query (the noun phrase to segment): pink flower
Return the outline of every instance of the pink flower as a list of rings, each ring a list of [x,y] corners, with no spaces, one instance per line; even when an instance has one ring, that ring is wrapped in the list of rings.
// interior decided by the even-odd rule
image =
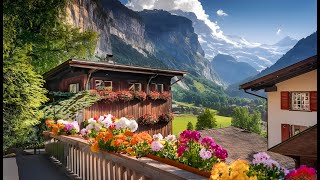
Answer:
[[[212,153],[211,152],[206,150],[206,148],[202,148],[200,151],[200,157],[204,160],[208,159],[212,157]]]
[[[181,133],[180,134],[180,138],[190,140],[195,140],[193,141],[198,142],[201,137],[201,135],[198,131],[194,131],[186,130]]]
[[[227,150],[223,149],[220,145],[217,145],[216,149],[214,151],[214,155],[218,157],[220,160],[225,161],[228,156]]]
[[[181,146],[177,149],[178,157],[182,156],[182,155],[188,148],[185,146]]]
[[[89,131],[85,128],[83,128],[80,132],[81,135],[85,136],[88,132]]]
[[[151,144],[151,149],[154,151],[161,151],[163,149],[163,145],[158,141],[153,141]]]
[[[309,180],[309,179],[311,180],[315,179],[316,174],[316,170],[313,168],[308,168],[307,166],[303,165],[298,168],[298,169],[290,171],[286,176],[285,178],[289,180],[307,179]]]
[[[260,152],[252,156],[254,157],[254,158],[252,162],[254,163],[252,164],[258,164],[264,162],[265,162],[265,161],[270,159],[270,157],[267,153],[263,152]]]

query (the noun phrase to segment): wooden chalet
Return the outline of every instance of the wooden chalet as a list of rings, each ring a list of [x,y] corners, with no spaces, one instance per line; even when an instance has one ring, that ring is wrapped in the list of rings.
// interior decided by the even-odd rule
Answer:
[[[89,61],[81,60],[71,59],[45,73],[43,76],[46,81],[45,87],[50,91],[72,92],[75,93],[79,91],[88,90],[93,91],[99,87],[103,86],[115,92],[128,90],[137,91],[144,91],[147,95],[151,91],[155,91],[162,92],[166,91],[170,92],[171,86],[183,78],[186,73],[185,71],[162,69],[115,64],[113,63]],[[147,98],[144,102],[136,99],[128,102],[122,101],[107,103],[103,101],[99,101],[81,112],[80,121],[93,117],[97,117],[109,113],[117,117],[126,117],[130,116],[136,119],[146,114],[153,114],[157,116],[161,114],[170,113],[172,108],[172,96],[167,100],[154,100]],[[167,124],[158,124],[150,126],[143,126],[139,125],[138,131],[148,130],[150,134],[161,133],[164,135],[172,134],[172,124],[171,122]],[[181,78],[171,84],[171,79],[176,76]]]

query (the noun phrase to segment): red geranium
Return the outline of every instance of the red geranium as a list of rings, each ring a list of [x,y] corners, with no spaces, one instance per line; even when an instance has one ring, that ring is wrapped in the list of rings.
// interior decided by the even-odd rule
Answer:
[[[133,96],[132,92],[128,91],[119,91],[118,94],[119,99],[125,101],[130,101],[134,99],[134,94]]]
[[[146,94],[145,92],[141,91],[133,91],[134,97],[142,101],[146,100],[147,95]]]
[[[167,100],[171,98],[171,93],[167,92],[169,91],[165,91],[161,93],[159,99]]]
[[[150,91],[149,96],[152,100],[156,100],[160,98],[160,93],[156,91]]]

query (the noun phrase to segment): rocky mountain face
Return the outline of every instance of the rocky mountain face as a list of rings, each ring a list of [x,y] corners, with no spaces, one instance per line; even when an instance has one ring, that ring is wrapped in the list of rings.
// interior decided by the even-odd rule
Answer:
[[[219,54],[213,58],[211,62],[212,67],[217,73],[221,79],[229,85],[234,83],[239,82],[247,78],[255,75],[258,74],[258,71],[247,63],[243,62],[238,62],[234,57],[227,55],[221,54]]]
[[[198,36],[194,32],[192,25],[192,21],[184,17],[172,15],[166,11],[160,10],[145,10],[138,13],[142,18],[145,25],[146,39],[152,42],[154,51],[153,53],[156,57],[160,59],[166,64],[170,67],[177,69],[182,69],[186,70],[193,75],[199,77],[203,76],[204,77],[219,84],[220,81],[216,74],[211,70],[210,66],[209,61],[204,58],[204,53],[198,40]]]
[[[258,43],[250,42],[243,38],[238,36],[232,35],[226,35],[228,41],[215,36],[210,28],[203,21],[198,19],[194,13],[181,11],[182,10],[176,10],[174,11],[170,11],[171,13],[189,18],[193,23],[194,28],[195,26],[195,31],[198,35],[199,41],[205,53],[205,57],[210,60],[218,54],[227,54],[237,58],[237,60],[242,62],[246,62],[253,66],[256,69],[260,71],[270,66],[274,63],[285,53],[294,46],[297,41],[291,38],[291,41],[288,41],[288,38],[284,40],[280,42],[273,45],[267,45]]]

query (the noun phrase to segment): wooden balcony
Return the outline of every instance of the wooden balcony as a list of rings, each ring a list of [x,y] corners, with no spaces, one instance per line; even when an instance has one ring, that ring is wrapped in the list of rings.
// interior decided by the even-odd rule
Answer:
[[[88,180],[145,180],[149,179],[160,180],[172,180],[177,179],[181,180],[190,179],[208,179],[206,178],[189,172],[151,159],[144,157],[138,159],[135,157],[119,154],[100,151],[101,152],[95,153],[91,152],[90,147],[87,141],[78,137],[62,136],[54,136],[51,132],[46,135],[51,139],[46,142],[45,149],[48,154],[53,157],[66,167],[68,171],[73,172],[79,179]]]

